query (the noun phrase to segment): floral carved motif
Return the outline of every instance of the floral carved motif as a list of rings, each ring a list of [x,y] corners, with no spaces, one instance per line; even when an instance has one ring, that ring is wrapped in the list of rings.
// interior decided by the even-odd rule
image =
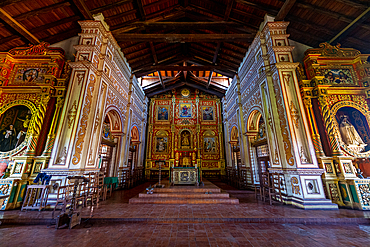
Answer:
[[[288,129],[287,121],[285,113],[284,104],[281,94],[280,86],[278,83],[277,75],[275,74],[273,79],[274,85],[275,98],[276,100],[277,110],[279,117],[282,136],[284,144],[284,148],[286,156],[286,159],[289,165],[292,166],[294,165],[294,158],[292,152],[292,148],[290,136]]]
[[[297,178],[296,177],[292,177],[291,179],[292,191],[293,194],[301,195],[300,191],[299,182]]]
[[[90,74],[89,82],[87,86],[87,90],[84,104],[82,112],[82,116],[80,122],[79,130],[78,131],[76,145],[75,150],[72,161],[73,164],[76,165],[80,162],[82,149],[83,149],[84,138],[85,138],[88,121],[88,118],[91,108],[92,101],[95,83],[96,79],[94,75]]]

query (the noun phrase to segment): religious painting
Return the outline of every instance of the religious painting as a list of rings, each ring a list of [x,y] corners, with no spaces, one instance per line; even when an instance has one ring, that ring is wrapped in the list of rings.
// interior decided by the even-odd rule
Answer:
[[[157,120],[160,121],[168,121],[169,119],[169,106],[158,106],[157,111]]]
[[[202,119],[205,121],[213,121],[214,119],[214,108],[211,106],[205,106],[207,107],[202,107]]]
[[[191,141],[190,143],[191,136],[190,132],[187,130],[185,130],[181,132],[180,136],[180,140],[181,148],[183,149],[187,149],[191,148]]]
[[[204,153],[216,153],[217,151],[216,146],[216,142],[215,137],[204,137]]]
[[[155,151],[158,153],[166,153],[168,150],[168,137],[156,137],[156,142]]]
[[[114,142],[114,138],[111,132],[110,128],[110,124],[105,122],[104,121],[102,131],[102,135],[103,139],[107,140],[111,142]]]
[[[15,83],[30,83],[32,82],[37,83],[41,83],[45,82],[45,76],[47,72],[47,68],[21,68],[17,70],[14,80]]]
[[[342,142],[344,144],[355,153],[359,153],[364,151],[366,152],[370,150],[370,138],[369,133],[370,130],[365,116],[358,110],[351,107],[342,107],[337,111],[336,117]]]
[[[31,113],[28,107],[20,105],[12,107],[4,112],[0,117],[0,152],[7,152],[12,150],[19,146],[25,139],[27,132],[29,126],[31,121]]]
[[[325,69],[321,71],[325,77],[324,80],[327,82],[325,83],[340,84],[354,84],[353,77],[352,79],[351,71],[348,69]]]
[[[180,113],[180,118],[191,118],[192,116],[192,108],[191,103],[180,103],[179,105],[180,109],[179,107]]]

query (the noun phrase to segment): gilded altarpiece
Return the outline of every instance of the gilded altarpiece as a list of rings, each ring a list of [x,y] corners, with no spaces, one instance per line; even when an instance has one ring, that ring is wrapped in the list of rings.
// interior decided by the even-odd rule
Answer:
[[[64,59],[64,51],[59,48],[50,47],[47,43],[16,48],[6,52],[0,53],[0,158],[2,163],[7,165],[2,167],[0,173],[4,173],[3,179],[0,179],[0,195],[10,195],[0,206],[0,210],[12,209],[21,206],[27,184],[31,184],[40,171],[47,167],[53,145],[54,145],[58,122],[63,106],[69,71],[68,66]]]
[[[358,50],[322,43],[319,48],[310,49],[305,52],[304,61],[306,76],[301,68],[297,74],[301,74],[300,86],[308,117],[311,123],[311,131],[318,160],[320,165],[325,171],[323,177],[326,187],[326,194],[334,203],[351,208],[366,210],[370,210],[370,198],[369,189],[370,179],[364,179],[370,176],[369,160],[370,156],[370,122],[369,99],[370,65],[368,59],[369,55],[361,54]]]
[[[155,96],[150,100],[149,121],[146,163],[146,176],[149,178],[158,173],[157,160],[165,160],[165,164],[161,168],[166,171],[173,167],[198,167],[202,174],[221,174],[225,165],[222,146],[223,139],[222,134],[220,99],[215,96],[187,88],[181,88]]]

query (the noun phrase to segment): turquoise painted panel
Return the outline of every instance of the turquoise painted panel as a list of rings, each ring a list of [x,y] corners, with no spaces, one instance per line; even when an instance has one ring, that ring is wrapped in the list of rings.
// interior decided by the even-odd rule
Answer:
[[[359,203],[359,199],[358,199],[356,187],[353,185],[349,185],[351,192],[353,201],[357,203]]]
[[[25,196],[25,189],[27,185],[28,184],[23,184],[20,189],[20,191],[18,197],[17,202],[21,202],[23,199],[24,194]]]

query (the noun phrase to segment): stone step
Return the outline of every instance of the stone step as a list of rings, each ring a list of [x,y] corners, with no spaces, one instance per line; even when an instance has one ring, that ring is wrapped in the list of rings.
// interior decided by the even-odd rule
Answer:
[[[239,204],[239,200],[235,198],[175,198],[170,198],[166,197],[162,198],[144,198],[134,197],[129,200],[130,205],[131,204]]]
[[[141,193],[139,194],[139,198],[184,198],[229,198],[229,194],[224,192],[220,193],[214,193],[210,194],[202,193],[193,193],[187,192],[189,193],[184,192],[186,193],[155,193],[151,194]]]
[[[204,192],[220,193],[221,191],[221,189],[217,187],[210,188],[192,187],[168,187],[164,188],[154,188],[153,191],[155,193],[206,193]]]

